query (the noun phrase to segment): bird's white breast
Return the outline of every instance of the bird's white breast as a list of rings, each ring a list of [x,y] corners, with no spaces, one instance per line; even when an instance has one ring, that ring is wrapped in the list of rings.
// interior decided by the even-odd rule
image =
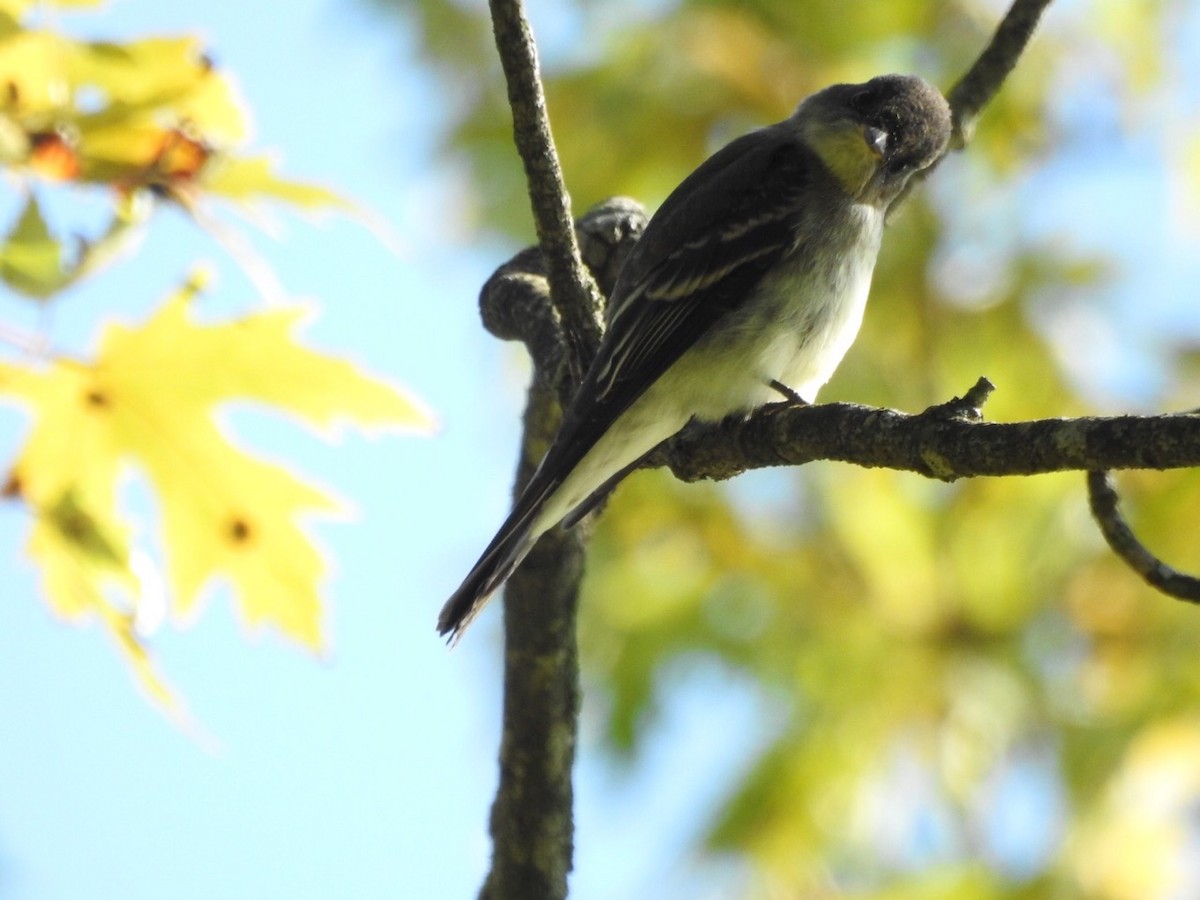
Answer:
[[[669,371],[663,380],[664,392],[682,399],[698,417],[713,420],[781,398],[768,384],[772,379],[783,383],[811,402],[833,373],[857,335],[862,320],[882,231],[882,213],[868,205],[855,205],[824,233],[806,228],[808,239],[766,275],[756,289],[756,296],[710,332]]]
[[[863,239],[852,243],[854,251],[815,271],[799,272],[776,271],[765,279],[761,290],[779,294],[780,326],[772,329],[771,342],[760,362],[760,375],[783,382],[809,401],[814,401],[818,391],[829,379],[854,341],[860,328],[868,296],[881,233],[881,214],[871,206],[858,207],[858,217],[864,230]]]

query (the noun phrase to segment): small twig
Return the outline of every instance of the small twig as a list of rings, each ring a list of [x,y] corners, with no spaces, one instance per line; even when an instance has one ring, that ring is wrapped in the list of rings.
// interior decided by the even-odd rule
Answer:
[[[48,355],[50,350],[49,343],[43,336],[28,332],[4,322],[0,322],[0,343],[9,345],[27,356],[40,357]]]
[[[1089,471],[1087,476],[1090,510],[1111,549],[1151,586],[1166,594],[1191,603],[1200,603],[1200,579],[1180,572],[1161,561],[1140,542],[1120,513],[1118,496],[1110,474],[1105,471]]]
[[[986,377],[981,376],[971,388],[961,398],[955,397],[948,401],[925,410],[924,416],[938,416],[950,419],[964,419],[968,421],[981,421],[983,417],[982,409],[987,400],[996,388]]]

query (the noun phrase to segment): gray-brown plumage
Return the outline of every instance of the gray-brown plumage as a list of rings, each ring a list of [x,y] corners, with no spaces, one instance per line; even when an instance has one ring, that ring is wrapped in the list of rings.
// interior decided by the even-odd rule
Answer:
[[[550,448],[502,528],[440,613],[438,632],[456,638],[529,551],[538,536],[562,520],[573,521],[649,451],[694,419],[715,420],[768,403],[782,387],[811,402],[847,351],[859,329],[887,210],[914,174],[942,155],[950,134],[950,112],[941,93],[916,76],[887,75],[857,85],[835,85],[805,99],[789,119],[739,138],[712,156],[676,188],[653,217],[618,277],[607,309],[607,329],[597,355]]]

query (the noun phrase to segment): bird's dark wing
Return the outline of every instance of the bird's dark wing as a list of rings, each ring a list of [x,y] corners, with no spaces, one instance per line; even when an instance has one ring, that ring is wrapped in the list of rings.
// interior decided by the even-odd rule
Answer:
[[[584,453],[631,403],[724,315],[744,303],[765,273],[794,246],[796,211],[819,163],[785,122],[735,140],[704,163],[669,196],[650,222],[623,269],[610,299],[608,328],[595,361],[565,419],[560,434]]]
[[[760,279],[794,245],[794,215],[819,163],[784,122],[739,138],[715,154],[679,185],[652,218],[627,261],[612,292],[608,327],[595,359],[539,469],[514,509],[513,524],[529,524],[541,506],[618,417],[691,346],[727,313],[744,303]]]
[[[622,413],[690,347],[724,315],[744,302],[770,267],[791,249],[794,239],[792,219],[818,161],[797,139],[786,122],[733,141],[703,164],[672,193],[651,220],[620,274],[610,302],[609,325],[595,360],[569,409],[550,449],[489,547],[442,610],[438,631],[456,636],[517,566],[532,544],[530,530],[545,502]],[[604,484],[597,493],[609,490],[624,470]],[[592,497],[580,505],[589,508],[598,498]]]

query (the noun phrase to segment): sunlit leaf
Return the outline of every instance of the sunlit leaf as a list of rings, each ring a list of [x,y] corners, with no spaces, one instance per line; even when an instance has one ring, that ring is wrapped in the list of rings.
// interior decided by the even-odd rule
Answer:
[[[24,121],[32,120],[35,129],[47,129],[55,126],[55,114],[68,109],[71,101],[70,66],[75,55],[75,45],[69,40],[51,32],[19,30],[7,35],[0,35],[0,84],[4,85],[9,101],[6,105],[11,115],[14,111]]]
[[[122,198],[115,206],[112,219],[105,230],[93,239],[76,238],[70,261],[61,242],[50,231],[42,215],[36,195],[31,193],[24,209],[10,233],[0,245],[0,278],[13,290],[39,300],[49,299],[79,279],[94,274],[119,257],[145,221],[149,207],[132,196]]]
[[[266,199],[286,202],[305,209],[331,208],[349,210],[352,204],[331,190],[319,186],[283,179],[275,174],[273,161],[265,157],[220,159],[205,182],[205,188],[212,193],[233,200],[252,202]]]
[[[65,265],[62,245],[50,232],[42,214],[36,195],[30,192],[22,213],[0,247],[0,277],[11,289],[36,298],[46,298],[60,289],[70,276]]]
[[[412,399],[347,364],[296,344],[293,333],[305,311],[282,309],[216,325],[195,325],[188,313],[191,291],[183,291],[141,327],[109,326],[93,364],[58,361],[39,371],[7,366],[0,372],[0,394],[23,402],[34,413],[35,426],[13,470],[20,495],[39,515],[33,550],[47,567],[47,590],[57,607],[76,612],[101,605],[106,584],[116,573],[129,588],[128,551],[115,522],[114,483],[126,463],[145,473],[158,494],[164,521],[167,573],[176,614],[188,615],[214,578],[230,582],[248,625],[270,624],[309,647],[321,647],[320,582],[326,563],[300,525],[304,514],[339,511],[340,503],[277,465],[253,457],[231,443],[212,415],[218,406],[233,399],[256,400],[300,418],[326,431],[339,422],[377,429],[428,430],[430,418]]]
[[[85,134],[92,128],[142,120],[150,123],[151,115],[167,127],[179,127],[186,124],[208,140],[224,144],[236,143],[246,138],[247,128],[244,106],[230,78],[212,66],[198,38],[151,38],[124,44],[93,43],[77,45],[70,77],[76,86],[86,85],[98,93],[103,102],[99,110],[81,117],[80,124]]]

